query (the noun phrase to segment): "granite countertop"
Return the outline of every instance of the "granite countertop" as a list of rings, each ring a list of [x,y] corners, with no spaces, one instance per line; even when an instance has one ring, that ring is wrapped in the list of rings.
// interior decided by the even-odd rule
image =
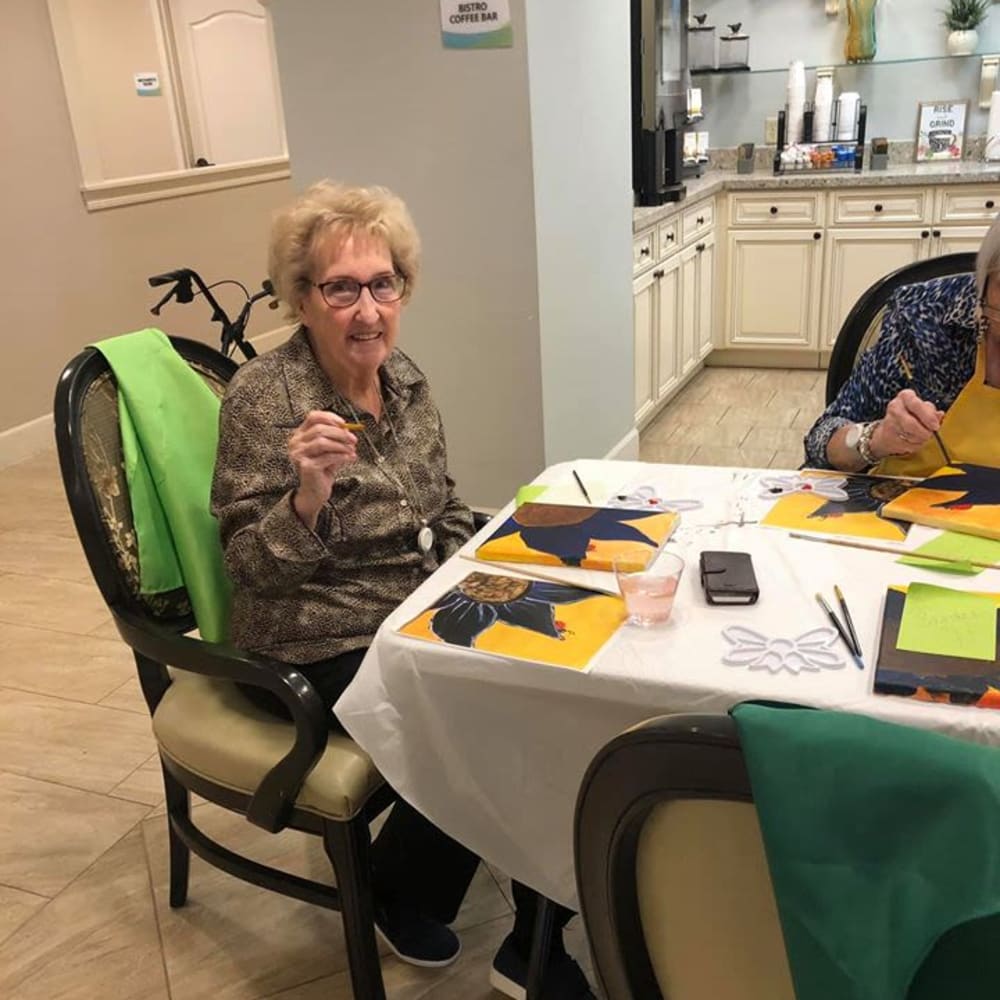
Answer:
[[[730,169],[708,169],[701,178],[686,180],[687,195],[684,201],[654,206],[633,208],[633,229],[635,233],[690,207],[698,201],[724,191],[763,191],[784,189],[830,189],[914,185],[932,185],[1000,182],[1000,162],[963,161],[940,163],[897,163],[884,170],[840,171],[832,172],[799,170],[779,175],[757,169],[753,174],[740,174]]]

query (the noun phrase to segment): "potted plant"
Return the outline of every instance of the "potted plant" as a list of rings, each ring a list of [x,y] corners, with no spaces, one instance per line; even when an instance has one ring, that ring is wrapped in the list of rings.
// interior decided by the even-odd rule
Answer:
[[[948,6],[943,12],[945,25],[950,31],[947,42],[948,53],[952,55],[967,55],[974,52],[978,43],[978,34],[976,29],[985,19],[989,11],[990,0],[949,0]]]

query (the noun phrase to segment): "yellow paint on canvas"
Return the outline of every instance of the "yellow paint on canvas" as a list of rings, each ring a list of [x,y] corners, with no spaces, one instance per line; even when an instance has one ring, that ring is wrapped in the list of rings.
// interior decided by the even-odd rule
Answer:
[[[947,500],[959,499],[964,495],[964,491],[946,490],[917,487],[909,490],[884,507],[885,515],[914,523],[956,532],[969,534],[1000,541],[1000,505],[976,505],[963,509],[950,509],[933,506]]]
[[[481,560],[500,562],[522,562],[540,565],[561,566],[565,565],[557,556],[530,548],[523,541],[520,534],[516,532],[487,542],[477,548],[476,555]],[[663,512],[651,517],[623,522],[648,538],[651,544],[650,555],[654,554],[671,535],[679,519],[678,514],[671,512]],[[588,554],[579,565],[584,569],[611,570],[613,557],[636,549],[638,543],[628,540],[593,540],[588,549]]]
[[[497,621],[474,640],[474,648],[479,651],[579,670],[586,668],[591,659],[623,622],[625,616],[624,603],[621,598],[596,594],[591,598],[571,604],[555,605],[555,619],[564,623],[566,630],[560,640],[526,629]],[[430,630],[430,622],[435,612],[429,609],[399,629],[400,634],[441,644],[447,644]]]
[[[822,518],[809,518],[810,514],[817,510],[827,502],[825,498],[813,493],[808,494],[799,492],[781,497],[762,520],[761,524],[806,532],[898,541],[906,537],[905,530],[873,512],[851,513]]]

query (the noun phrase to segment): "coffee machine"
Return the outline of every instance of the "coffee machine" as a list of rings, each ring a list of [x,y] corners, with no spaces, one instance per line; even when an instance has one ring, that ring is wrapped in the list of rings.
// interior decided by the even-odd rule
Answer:
[[[688,0],[631,0],[631,71],[633,188],[638,205],[654,205],[681,200],[687,195],[683,179],[683,145],[690,77],[687,67],[687,40]]]

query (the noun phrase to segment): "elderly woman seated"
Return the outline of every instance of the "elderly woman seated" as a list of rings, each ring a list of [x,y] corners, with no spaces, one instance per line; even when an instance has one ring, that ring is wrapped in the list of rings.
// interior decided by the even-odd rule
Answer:
[[[946,464],[942,441],[952,462],[1000,466],[1000,218],[993,223],[978,252],[975,275],[948,276],[901,288],[888,304],[878,341],[863,356],[850,378],[805,437],[806,465],[854,472],[868,468],[880,475],[926,476]]]
[[[298,666],[331,708],[354,676],[379,625],[398,604],[473,533],[473,519],[449,475],[441,419],[421,369],[396,347],[402,311],[416,285],[419,268],[419,240],[404,203],[383,188],[350,188],[323,181],[308,190],[277,218],[270,241],[270,277],[298,328],[286,344],[244,365],[232,379],[223,403],[212,502],[220,527],[226,567],[234,585],[231,633],[236,645]],[[401,800],[393,808],[371,851],[377,929],[399,958],[417,965],[446,966],[458,956],[461,944],[447,924],[454,919],[479,860]],[[494,959],[491,982],[509,996],[523,997],[537,895],[515,883],[516,923]],[[580,967],[567,956],[558,932],[543,990],[544,1000],[584,1000],[593,996]],[[246,688],[246,696],[281,714],[281,704],[259,689]],[[560,908],[557,923],[563,926],[572,914]]]

